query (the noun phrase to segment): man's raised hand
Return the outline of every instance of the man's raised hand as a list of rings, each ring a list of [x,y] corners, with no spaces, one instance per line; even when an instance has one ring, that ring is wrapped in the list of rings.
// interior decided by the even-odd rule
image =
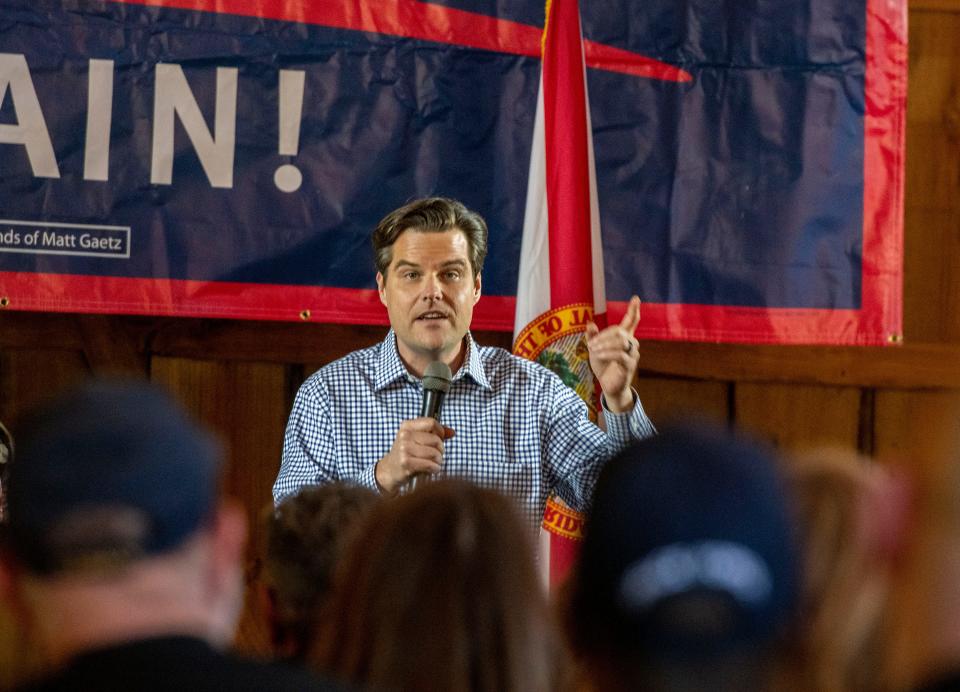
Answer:
[[[641,302],[638,296],[632,296],[625,314],[620,323],[601,330],[592,322],[588,323],[586,330],[586,343],[589,353],[590,366],[602,389],[608,407],[614,414],[630,410],[633,406],[632,382],[638,366],[639,358],[638,342],[634,335],[640,320],[640,310]]]

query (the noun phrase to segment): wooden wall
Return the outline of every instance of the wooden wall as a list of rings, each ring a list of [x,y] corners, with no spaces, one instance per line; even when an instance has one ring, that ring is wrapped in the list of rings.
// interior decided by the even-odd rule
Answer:
[[[652,342],[643,343],[638,388],[653,420],[660,422],[695,412],[757,433],[790,451],[830,443],[897,460],[914,474],[938,473],[913,453],[930,422],[915,414],[960,390],[960,0],[913,0],[910,4],[910,78],[908,115],[903,345],[889,348],[781,347]],[[246,504],[251,522],[258,522],[277,471],[284,426],[297,386],[313,370],[337,356],[381,339],[383,328],[136,317],[22,313],[0,300],[0,347],[0,418],[14,430],[24,408],[91,373],[126,373],[156,381],[172,390],[192,412],[219,432],[230,449],[228,488]],[[266,651],[266,642],[254,599],[250,599],[239,642],[248,651]],[[254,531],[249,552],[251,586],[255,584],[262,540]],[[9,630],[0,614],[0,671],[14,663],[3,641]],[[480,341],[510,347],[508,334],[478,333]]]

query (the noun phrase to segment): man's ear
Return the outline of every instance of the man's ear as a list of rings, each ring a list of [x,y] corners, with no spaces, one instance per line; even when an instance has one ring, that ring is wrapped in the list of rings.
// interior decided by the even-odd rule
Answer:
[[[379,296],[382,304],[386,305],[386,291],[385,278],[382,273],[378,271],[376,275],[376,281],[377,283]]]
[[[475,278],[474,295],[474,305],[478,302],[481,296],[481,274],[477,274]]]

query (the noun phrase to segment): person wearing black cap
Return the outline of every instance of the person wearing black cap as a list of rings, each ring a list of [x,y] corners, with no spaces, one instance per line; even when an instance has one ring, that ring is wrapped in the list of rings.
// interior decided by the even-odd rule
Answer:
[[[242,602],[242,559],[246,535],[245,517],[239,506],[220,500],[218,490],[222,452],[213,438],[187,418],[169,397],[149,385],[92,380],[41,408],[19,429],[17,456],[10,464],[9,511],[4,566],[13,583],[9,597],[16,600],[46,661],[46,675],[22,688],[32,690],[294,690],[330,689],[303,672],[241,659],[223,651],[231,642]]]
[[[768,688],[767,675],[779,638],[793,614],[798,580],[796,550],[785,491],[770,451],[717,429],[687,427],[669,429],[624,451],[607,464],[600,475],[580,557],[570,584],[567,626],[572,646],[580,658],[591,687],[597,690],[747,690],[755,692]]]

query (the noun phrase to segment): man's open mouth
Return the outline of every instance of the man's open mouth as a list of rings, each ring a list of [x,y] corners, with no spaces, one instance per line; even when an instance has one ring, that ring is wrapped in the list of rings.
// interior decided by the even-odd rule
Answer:
[[[427,312],[417,317],[417,321],[426,321],[443,320],[447,319],[447,315],[443,313],[435,311],[430,311],[432,312]]]

